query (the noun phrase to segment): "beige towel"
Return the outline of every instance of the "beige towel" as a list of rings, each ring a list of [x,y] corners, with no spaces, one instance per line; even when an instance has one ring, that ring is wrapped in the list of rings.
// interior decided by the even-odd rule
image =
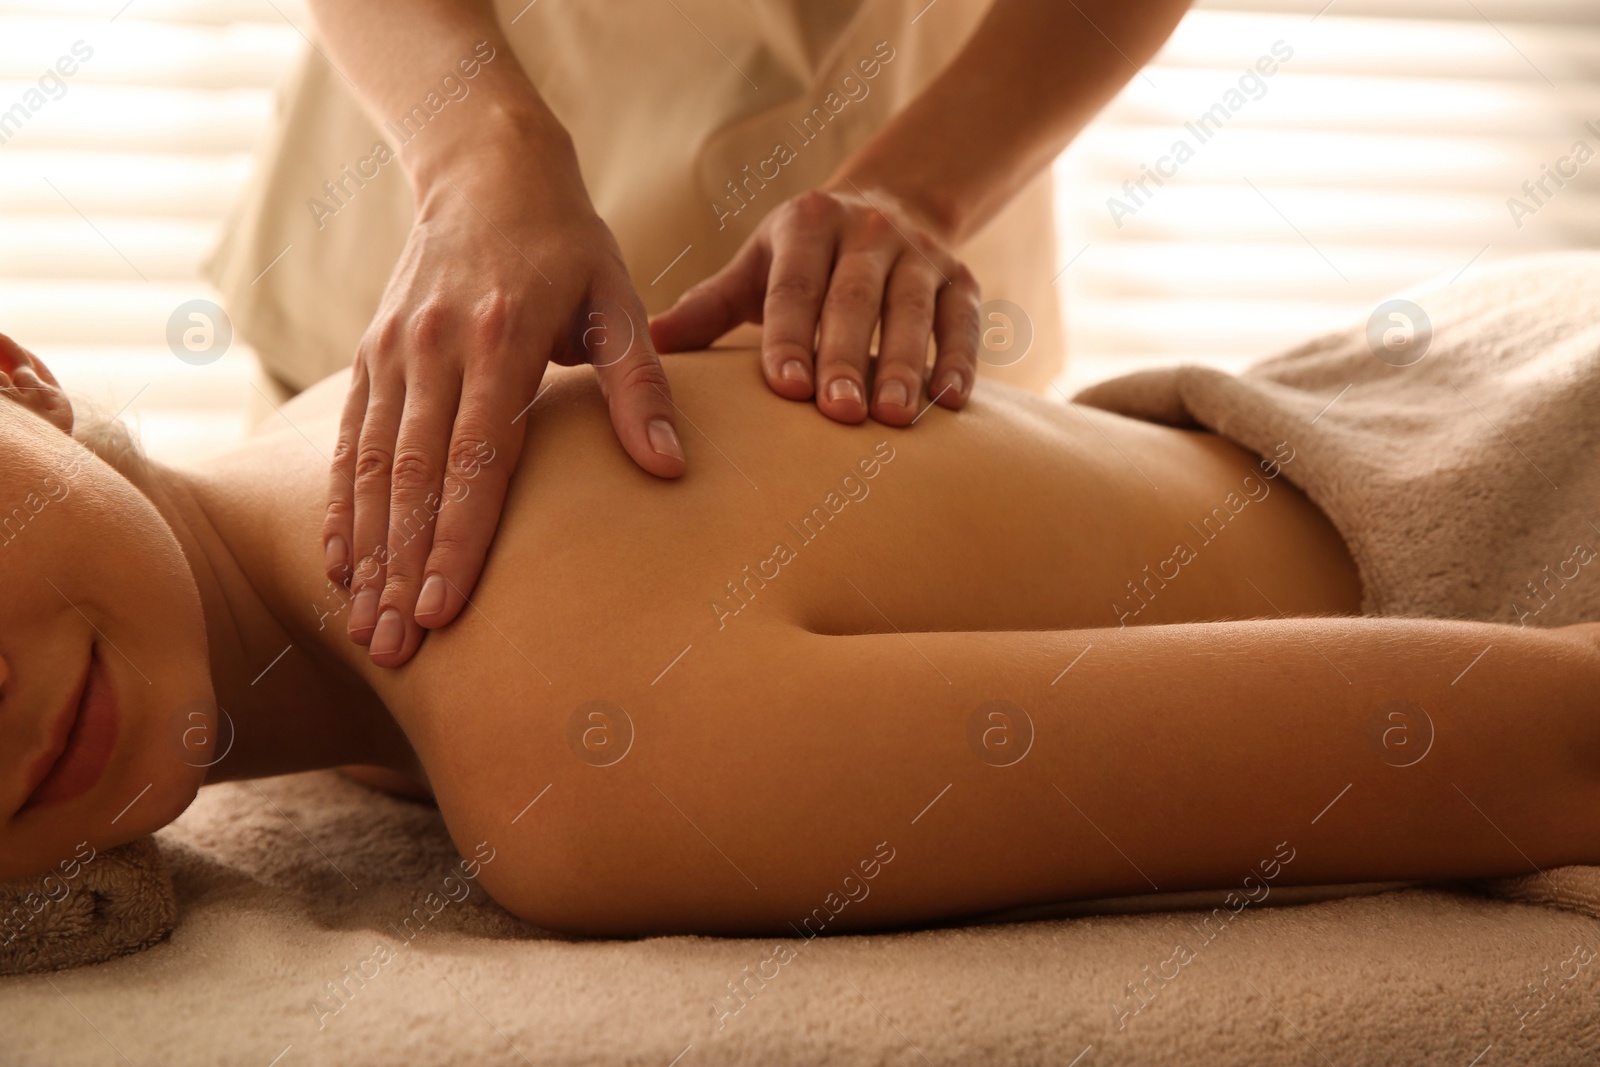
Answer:
[[[618,1064],[689,1067],[1034,1064],[1085,1067],[1385,1067],[1389,1065],[1567,1067],[1600,1062],[1600,970],[1587,961],[1600,944],[1595,920],[1574,912],[1425,887],[1275,908],[1281,890],[1236,914],[1211,915],[1214,942],[1193,909],[815,939],[676,937],[607,942],[553,937],[512,919],[459,871],[457,854],[434,808],[368,792],[328,771],[282,778],[208,786],[178,822],[157,834],[183,914],[171,938],[148,951],[53,976],[0,977],[0,1064],[99,1067],[160,1064],[188,1067],[340,1067],[383,1064],[584,1067]],[[1175,945],[1187,944],[1196,956],[1171,977]]]
[[[85,845],[43,877],[0,883],[0,975],[57,970],[101,962],[148,947],[166,937],[173,929],[177,912],[172,883],[152,836],[102,852]]]

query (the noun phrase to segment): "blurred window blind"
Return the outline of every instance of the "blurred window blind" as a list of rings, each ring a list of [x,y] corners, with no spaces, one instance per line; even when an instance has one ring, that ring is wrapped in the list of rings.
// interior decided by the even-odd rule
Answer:
[[[176,358],[166,342],[168,317],[184,301],[217,296],[200,277],[199,265],[250,172],[253,151],[269,127],[275,86],[304,45],[294,23],[309,24],[300,0],[0,0],[0,328],[44,357],[67,387],[133,423],[151,454],[170,462],[195,458],[244,434],[254,357],[238,339],[220,360],[196,367]]]
[[[1064,389],[1152,364],[1190,358],[1234,370],[1323,331],[1362,321],[1387,296],[1429,276],[1457,277],[1496,257],[1594,244],[1600,212],[1600,3],[1581,0],[1200,0],[1163,50],[1056,163],[1063,273],[1057,277],[1071,345]],[[1597,157],[1580,164],[1578,141]],[[1564,173],[1558,186],[1543,167]],[[1159,167],[1162,185],[1145,176]],[[1530,210],[1513,212],[1512,197]]]
[[[1600,77],[1600,3],[1572,0],[1201,0],[1164,49],[1056,163],[1063,269],[1058,278],[1071,347],[1065,388],[1155,362],[1197,358],[1233,369],[1316,333],[1360,320],[1386,295],[1428,275],[1452,276],[1514,252],[1587,245],[1600,222],[1600,158],[1555,185],[1544,167],[1572,172],[1577,141],[1599,153]],[[269,127],[274,87],[303,48],[304,0],[0,0],[0,327],[49,359],[67,385],[135,423],[151,453],[173,461],[202,454],[244,433],[253,366],[241,341],[218,362],[198,368],[174,358],[166,342],[167,319],[180,303],[212,295],[197,268],[249,173],[254,149]],[[64,56],[75,73],[50,76]],[[1513,219],[1511,197],[1529,209]]]

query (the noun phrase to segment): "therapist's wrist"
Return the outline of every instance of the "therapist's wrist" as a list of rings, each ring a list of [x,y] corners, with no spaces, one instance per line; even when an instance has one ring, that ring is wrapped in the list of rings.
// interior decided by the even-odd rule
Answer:
[[[401,153],[419,205],[449,181],[458,185],[515,174],[525,180],[541,174],[577,172],[576,150],[569,133],[534,93],[527,99],[490,98],[475,102],[479,106],[423,145],[420,137]]]
[[[962,240],[960,215],[931,188],[908,181],[861,170],[840,172],[820,187],[823,191],[856,196],[881,209],[887,207],[910,219],[948,245],[953,246]]]

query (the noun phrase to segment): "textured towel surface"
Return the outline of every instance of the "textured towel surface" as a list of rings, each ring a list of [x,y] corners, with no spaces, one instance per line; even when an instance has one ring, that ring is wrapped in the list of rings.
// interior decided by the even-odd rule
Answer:
[[[0,1063],[10,1067],[165,1065],[302,1065],[588,1064],[695,1065],[1043,1064],[1084,1067],[1115,1065],[1460,1067],[1506,1064],[1576,1067],[1600,1058],[1600,966],[1585,963],[1600,946],[1597,922],[1570,910],[1513,903],[1446,888],[1420,888],[1286,907],[1249,906],[1204,934],[1206,912],[1180,911],[978,926],[810,941],[676,937],[627,942],[557,939],[510,918],[474,885],[462,896],[459,861],[433,809],[366,791],[328,772],[205,788],[192,810],[158,836],[172,872],[182,918],[168,941],[135,955],[78,971],[0,979]]]
[[[55,970],[97,963],[138,950],[163,939],[172,929],[176,914],[173,886],[153,838],[146,838],[98,854],[87,843],[51,872],[38,878],[0,883],[0,975]]]
[[[1600,869],[1579,866],[1474,885],[1419,887],[1278,907],[1284,892],[1220,915],[1191,897],[1153,901],[1175,910],[800,941],[677,937],[624,942],[558,939],[508,917],[473,883],[432,808],[372,794],[329,773],[208,787],[187,814],[159,835],[183,918],[169,940],[146,952],[68,973],[0,979],[0,1064],[592,1064],[806,1064],[1353,1065],[1575,1065],[1600,1061]],[[1194,367],[1126,378],[1091,390],[1089,401],[1173,424],[1204,423],[1261,452],[1287,438],[1298,455],[1285,469],[1331,515],[1355,548],[1372,612],[1458,615],[1539,626],[1596,616],[1591,567],[1514,610],[1522,586],[1572,557],[1587,499],[1595,419],[1588,384],[1600,355],[1600,258],[1566,257],[1483,271],[1449,289],[1412,295],[1435,323],[1430,352],[1402,369],[1374,360],[1362,329],[1329,336],[1236,379]]]

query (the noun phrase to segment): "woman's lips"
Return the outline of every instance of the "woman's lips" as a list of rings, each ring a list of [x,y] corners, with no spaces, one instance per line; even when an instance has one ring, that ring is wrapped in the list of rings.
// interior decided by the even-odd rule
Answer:
[[[97,650],[91,649],[90,663],[84,679],[79,685],[77,701],[62,714],[62,721],[66,736],[53,751],[53,761],[18,813],[72,800],[90,791],[100,780],[114,751],[119,730],[119,713],[115,692]]]
[[[69,743],[72,731],[77,721],[93,664],[95,651],[91,643],[89,659],[66,705],[55,718],[48,751],[37,761],[28,776],[27,798],[31,798],[60,759]]]

